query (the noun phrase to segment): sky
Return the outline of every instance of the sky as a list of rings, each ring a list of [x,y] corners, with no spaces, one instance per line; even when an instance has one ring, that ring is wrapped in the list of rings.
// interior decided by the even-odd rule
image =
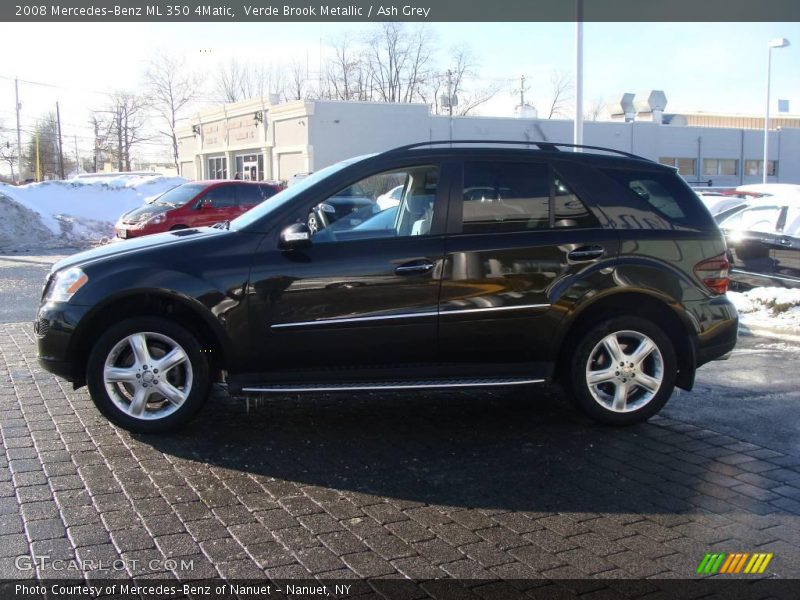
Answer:
[[[5,27],[0,40],[0,55],[5,57],[0,66],[0,135],[15,127],[13,78],[19,76],[23,131],[30,131],[40,117],[60,103],[65,150],[87,154],[92,146],[92,131],[88,124],[89,110],[103,108],[108,91],[138,89],[147,59],[158,49],[185,56],[189,64],[211,77],[217,65],[231,57],[265,63],[307,62],[313,79],[325,41],[365,34],[375,24],[335,23],[20,23]],[[793,45],[772,51],[772,99],[789,99],[791,113],[800,114],[800,23],[585,23],[584,28],[584,107],[598,100],[616,101],[623,93],[659,89],[667,93],[667,112],[696,111],[763,114],[768,40],[787,37]],[[574,23],[427,23],[441,64],[445,67],[448,49],[467,43],[478,61],[476,86],[496,85],[501,91],[479,110],[481,115],[510,116],[519,100],[519,77],[526,76],[526,100],[541,110],[549,102],[552,72],[574,74]],[[160,141],[142,149],[152,156],[164,154]],[[211,102],[206,92],[201,103]]]

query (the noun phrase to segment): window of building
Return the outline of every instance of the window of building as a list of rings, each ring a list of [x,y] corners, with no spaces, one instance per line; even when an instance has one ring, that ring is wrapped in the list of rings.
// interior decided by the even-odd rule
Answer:
[[[732,159],[703,159],[703,175],[719,175],[734,176],[738,174],[738,160]]]
[[[673,167],[677,169],[679,174],[685,176],[692,176],[697,175],[697,161],[693,158],[671,157],[659,157],[659,163]]]
[[[227,161],[225,157],[213,157],[208,159],[208,168],[207,179],[227,179]]]
[[[752,176],[763,176],[763,160],[745,160],[745,175]],[[767,176],[775,176],[777,173],[777,161],[771,160],[767,162],[768,168]]]

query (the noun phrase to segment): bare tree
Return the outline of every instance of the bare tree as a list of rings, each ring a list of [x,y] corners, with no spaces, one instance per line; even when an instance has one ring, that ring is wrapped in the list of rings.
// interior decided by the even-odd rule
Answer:
[[[16,181],[15,165],[18,161],[16,141],[12,141],[9,135],[6,135],[5,129],[2,122],[0,122],[0,162],[7,164],[9,166],[11,173],[11,179]]]
[[[242,80],[245,75],[245,69],[236,58],[231,58],[230,60],[218,66],[214,79],[214,93],[219,100],[224,103],[232,103],[243,99],[242,84]]]
[[[171,146],[175,168],[180,169],[178,157],[178,141],[176,133],[176,128],[183,117],[181,115],[195,97],[200,84],[198,76],[187,68],[184,59],[160,53],[151,59],[145,72],[145,83],[147,91],[149,105],[165,126],[158,132],[169,138]]]
[[[289,67],[289,80],[286,91],[287,97],[293,100],[300,100],[306,97],[307,87],[306,82],[307,78],[306,67],[301,61],[294,61]]]
[[[320,76],[321,86],[320,95],[334,100],[367,100],[371,98],[365,84],[367,80],[366,65],[363,49],[355,45],[349,36],[345,35],[330,44],[334,56],[326,61],[324,68],[324,73]]]
[[[597,121],[605,111],[605,102],[603,96],[599,96],[594,99],[589,107],[585,113],[584,119],[588,121]]]
[[[571,77],[568,73],[563,73],[553,70],[550,78],[551,86],[551,101],[549,104],[548,119],[558,116],[564,115],[573,100],[573,83]]]
[[[149,139],[145,131],[147,104],[143,98],[124,91],[120,91],[110,94],[107,109],[95,112],[99,129],[102,133],[100,139],[105,140],[104,147],[116,160],[118,171],[131,171],[132,155],[136,147]]]
[[[425,101],[431,104],[434,114],[440,114],[443,108],[440,103],[441,94],[449,90],[450,95],[458,97],[458,105],[454,107],[454,114],[464,116],[469,114],[481,105],[492,99],[500,91],[500,86],[495,84],[481,88],[474,88],[471,84],[477,76],[477,69],[478,65],[470,48],[466,44],[452,48],[450,62],[450,68],[444,72],[440,72],[429,78],[429,84],[421,95]]]
[[[410,30],[402,23],[382,23],[366,39],[365,55],[369,72],[369,84],[378,100],[386,102],[410,102],[421,98],[421,91],[427,79],[431,74],[431,63],[433,52],[433,43],[428,29],[421,27]]]

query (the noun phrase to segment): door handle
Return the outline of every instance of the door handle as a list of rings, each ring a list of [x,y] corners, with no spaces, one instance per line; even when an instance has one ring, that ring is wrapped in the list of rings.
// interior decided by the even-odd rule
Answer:
[[[410,275],[414,274],[425,273],[432,269],[434,265],[430,260],[418,260],[401,265],[395,268],[395,273],[399,275]]]
[[[600,258],[606,252],[603,246],[591,245],[593,246],[583,246],[575,249],[568,253],[568,258],[575,261],[586,261]]]

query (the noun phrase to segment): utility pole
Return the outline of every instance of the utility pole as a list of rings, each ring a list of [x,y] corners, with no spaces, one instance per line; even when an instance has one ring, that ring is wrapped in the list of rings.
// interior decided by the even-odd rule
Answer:
[[[524,90],[525,76],[521,74],[520,83],[520,108],[524,107],[525,103],[524,98]]]
[[[74,148],[75,152],[76,168],[76,175],[81,173],[80,172],[80,162],[78,150],[77,139],[77,135],[75,135],[74,138]]]
[[[41,180],[40,157],[39,148],[39,134],[37,129],[35,136],[35,157],[36,161],[35,170],[35,177],[37,183]]]
[[[25,180],[22,169],[22,155],[21,140],[20,117],[20,113],[21,105],[19,101],[18,78],[15,78],[15,98],[16,122],[17,144],[17,149],[18,155],[17,159],[18,163],[18,176],[21,182]]]
[[[448,95],[447,94],[448,102],[449,116],[452,117],[453,106],[452,99],[452,72],[449,68],[447,71],[447,75]]]
[[[59,171],[60,179],[63,180],[65,179],[64,165],[63,154],[63,147],[61,127],[59,102],[56,102],[57,125],[58,137],[59,163]]]
[[[123,172],[123,159],[122,136],[122,112],[121,107],[118,103],[116,115],[118,140],[118,172]]]
[[[574,139],[573,143],[577,146],[583,144],[583,34],[583,0],[576,0],[575,54],[575,81],[576,79],[575,92]],[[581,151],[580,146],[573,149],[577,152]]]

